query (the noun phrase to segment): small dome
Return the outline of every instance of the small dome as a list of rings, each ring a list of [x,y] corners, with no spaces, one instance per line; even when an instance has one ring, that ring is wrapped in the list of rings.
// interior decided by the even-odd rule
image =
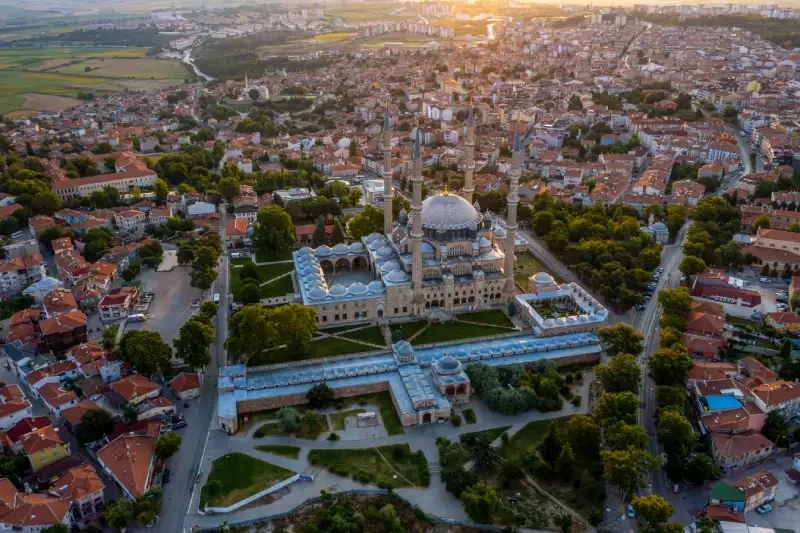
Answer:
[[[573,316],[570,316],[566,318],[566,321],[567,325],[573,325],[577,323],[577,317]]]
[[[554,320],[552,319],[545,319],[543,323],[544,326],[550,327],[554,325]]]
[[[536,285],[543,286],[551,285],[555,283],[552,276],[545,272],[540,272],[533,276],[533,280]]]
[[[322,299],[326,297],[328,293],[323,289],[319,287],[315,287],[308,292],[309,297],[314,300]]]
[[[306,282],[310,282],[315,280],[319,280],[322,278],[321,277],[318,272],[314,272],[316,273],[311,273],[307,274],[303,277],[303,281]]]
[[[350,252],[355,253],[362,253],[364,250],[364,246],[362,243],[358,242],[353,242],[349,247]]]
[[[584,315],[579,315],[577,319],[579,323],[586,323],[588,320],[588,318]]]
[[[392,261],[388,261],[380,265],[380,269],[382,273],[387,273],[400,268],[400,266],[398,262],[393,260]]]
[[[368,291],[365,285],[359,282],[356,282],[349,286],[347,290],[348,294],[359,295],[364,294]]]
[[[506,238],[507,234],[507,233],[505,229],[506,228],[500,227],[495,231],[495,237],[498,238],[502,239]]]
[[[299,255],[306,255],[312,253],[312,249],[308,247],[302,247],[298,252]]]
[[[372,243],[375,240],[380,238],[382,236],[378,233],[373,233],[365,237],[363,237],[363,240],[368,244]]]
[[[331,250],[328,246],[324,245],[319,246],[314,252],[316,256],[322,256],[322,257],[326,256],[331,255]]]
[[[383,258],[387,258],[393,256],[394,252],[392,248],[388,246],[382,246],[376,253],[379,257]]]
[[[402,340],[394,344],[394,348],[397,353],[401,355],[408,355],[413,353],[413,349],[411,345],[408,341]]]
[[[435,370],[440,374],[453,374],[459,372],[461,369],[461,364],[455,357],[448,355],[444,355],[442,358],[435,362]]]
[[[555,325],[558,326],[562,326],[566,325],[566,320],[562,317],[560,318],[555,319]]]
[[[653,224],[652,229],[653,231],[662,232],[667,232],[669,231],[667,227],[664,223],[660,222],[656,222],[658,223]]]
[[[481,237],[479,243],[480,241],[480,246],[481,248],[485,247],[489,247],[492,245],[491,241],[484,237]]]
[[[407,275],[401,270],[398,269],[393,271],[386,275],[384,279],[387,281],[395,283],[401,283],[407,281]]]
[[[338,243],[340,244],[335,245],[333,249],[333,253],[338,255],[347,254],[349,251],[349,247],[342,243]]]
[[[376,239],[372,241],[371,241],[368,246],[369,249],[374,251],[378,250],[384,246],[386,242],[382,239]]]
[[[346,295],[347,291],[344,286],[340,285],[341,284],[336,284],[329,289],[328,294],[335,297],[338,297]]]
[[[376,280],[370,282],[367,286],[368,291],[371,292],[375,293],[384,292],[385,288],[384,284],[380,281]]]
[[[422,253],[433,253],[434,249],[432,245],[427,242],[423,241],[421,244],[421,249]]]
[[[315,287],[320,287],[324,289],[326,288],[325,282],[320,279],[316,279],[309,281],[304,284],[306,288],[307,289],[311,289]]]
[[[315,265],[310,264],[302,268],[302,274],[305,275],[311,274],[319,272],[319,268]]]

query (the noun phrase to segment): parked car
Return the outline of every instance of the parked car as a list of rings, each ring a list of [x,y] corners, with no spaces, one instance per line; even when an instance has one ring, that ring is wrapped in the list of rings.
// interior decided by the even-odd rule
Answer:
[[[646,306],[642,304],[640,304],[635,307],[635,308],[637,311],[641,311],[645,310]]]
[[[633,509],[632,505],[629,504],[627,507],[627,516],[631,518],[633,518],[635,515],[634,509]]]
[[[146,320],[146,315],[139,313],[135,313],[137,314],[132,314],[127,317],[127,321],[130,322],[141,322]]]
[[[764,504],[756,508],[757,513],[761,514],[765,514],[771,511],[772,511],[772,506],[769,504]]]
[[[187,426],[188,425],[186,421],[185,420],[181,420],[176,423],[173,424],[173,429],[175,430],[183,428]]]
[[[169,469],[165,469],[162,476],[161,484],[163,485],[168,483],[170,479],[170,475],[171,473]]]
[[[770,283],[770,279],[766,277],[760,277],[759,280],[761,283],[768,284]]]

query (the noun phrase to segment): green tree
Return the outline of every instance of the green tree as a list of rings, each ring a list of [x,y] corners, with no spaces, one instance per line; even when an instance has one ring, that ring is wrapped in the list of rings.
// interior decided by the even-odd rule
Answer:
[[[62,202],[60,198],[52,192],[47,191],[37,192],[33,199],[31,205],[31,209],[37,214],[51,216],[62,207]]]
[[[110,413],[102,409],[91,409],[82,414],[76,435],[80,443],[83,444],[96,441],[109,434],[113,431],[115,424],[114,420]]]
[[[579,414],[571,416],[566,426],[566,433],[568,437],[568,441],[575,452],[587,458],[596,458],[599,452],[600,434],[600,428],[591,416]]]
[[[324,217],[320,216],[316,222],[314,231],[312,235],[312,244],[315,248],[327,243],[327,238]]]
[[[554,465],[556,474],[558,475],[561,480],[571,481],[575,473],[575,456],[569,443],[565,443],[562,447],[561,451]]]
[[[106,504],[106,506],[102,513],[101,517],[104,523],[115,530],[119,533],[124,529],[129,527],[131,523],[133,515],[133,506],[126,498],[120,498]]]
[[[157,438],[154,444],[154,451],[157,457],[163,460],[167,459],[174,455],[179,449],[182,442],[182,437],[179,433],[169,432]]]
[[[692,366],[692,361],[688,356],[685,347],[675,346],[670,348],[661,348],[649,357],[649,375],[657,385],[677,385],[682,384],[685,380],[689,370]]]
[[[246,361],[256,361],[264,365],[269,359],[271,348],[285,344],[292,350],[304,351],[306,345],[317,331],[317,321],[316,312],[311,308],[298,304],[292,304],[274,308],[264,308],[258,305],[247,305],[231,317],[227,345],[229,351],[233,356],[241,358]]]
[[[599,365],[594,368],[594,372],[603,385],[603,389],[607,392],[615,393],[620,392],[629,392],[638,393],[641,376],[641,370],[636,358],[631,354],[620,353],[613,357],[606,363]]]
[[[686,388],[679,386],[661,385],[663,386],[656,386],[655,391],[656,404],[659,409],[675,406],[680,408],[682,411],[686,398]]]
[[[468,450],[474,466],[475,470],[494,470],[499,465],[500,459],[496,449],[492,445],[492,438],[484,434],[473,440],[468,446]]]
[[[770,229],[771,225],[769,216],[766,214],[762,214],[755,219],[751,225],[751,230],[754,234],[758,232],[758,230],[762,228],[765,229]]]
[[[563,446],[563,440],[558,422],[552,420],[548,425],[547,431],[538,447],[538,450],[542,457],[548,464],[553,465],[560,454]]]
[[[483,481],[479,482],[465,490],[461,495],[461,501],[465,510],[471,519],[477,523],[489,523],[500,504],[500,499],[495,490]]]
[[[669,520],[674,511],[673,506],[661,496],[654,495],[644,496],[634,498],[630,503],[636,512],[637,520],[644,525],[644,530],[650,533],[656,533],[660,531],[661,526]]]
[[[663,313],[661,323],[662,328],[671,327],[682,332],[685,328],[689,313],[691,309],[692,298],[688,291],[685,287],[676,287],[678,288],[662,289],[658,295],[658,299],[663,309]]]
[[[283,406],[276,413],[276,419],[277,419],[281,429],[285,433],[294,433],[299,427],[301,421],[301,417],[297,410],[289,406]]]
[[[785,336],[782,340],[779,355],[784,364],[789,364],[792,360],[792,352],[793,346],[791,337]]]
[[[220,179],[218,185],[218,189],[220,194],[227,202],[231,202],[239,193],[240,187],[238,180],[234,177],[227,177]]]
[[[67,235],[67,231],[61,226],[55,225],[57,226],[52,226],[41,231],[37,234],[37,240],[50,250],[52,250],[52,241],[58,239],[65,237]]]
[[[123,406],[123,418],[125,422],[129,424],[134,423],[138,421],[138,409],[137,405],[129,402]]]
[[[200,305],[198,313],[208,317],[209,320],[216,316],[218,310],[217,306],[214,302],[210,301],[205,301]]]
[[[333,245],[345,242],[345,234],[340,220],[335,218],[334,222],[331,239],[331,244]]]
[[[241,287],[240,292],[241,303],[244,305],[255,304],[259,303],[261,299],[260,290],[259,286],[254,283],[246,283]]]
[[[156,178],[153,183],[153,188],[155,195],[156,203],[160,205],[165,203],[168,197],[170,189],[166,182],[160,178]]]
[[[98,155],[105,154],[109,154],[114,152],[114,146],[107,142],[100,142],[92,151],[92,153]]]
[[[348,232],[351,238],[355,241],[359,241],[363,237],[377,232],[379,233],[383,231],[383,210],[378,209],[368,203],[362,212],[351,218],[348,224]]]
[[[295,232],[294,225],[289,215],[284,209],[279,206],[272,206],[263,209],[259,212],[256,223],[253,227],[253,242],[256,248],[269,251],[281,252],[289,250],[295,244]]]
[[[767,414],[762,430],[762,434],[777,445],[779,447],[788,447],[790,442],[789,435],[789,424],[785,416],[780,411],[774,410]]]
[[[601,451],[601,458],[603,466],[603,478],[610,484],[618,489],[622,498],[626,495],[634,492],[641,487],[646,473],[658,467],[660,463],[658,459],[643,451],[633,448],[629,448],[625,450]]]
[[[580,98],[577,94],[573,94],[570,98],[568,104],[568,110],[572,111],[577,110],[581,111],[584,109]]]
[[[40,530],[40,533],[70,533],[70,530],[67,525],[63,524],[64,523],[60,523],[50,526],[46,527]]]
[[[621,423],[622,422],[609,424],[604,433],[606,445],[612,450],[625,450],[631,447],[642,450],[646,449],[649,438],[645,429],[640,425]]]
[[[621,322],[611,326],[597,330],[597,334],[600,338],[605,353],[612,356],[619,354],[638,354],[642,351],[644,336],[629,325]]]
[[[624,392],[620,393],[605,393],[599,398],[595,407],[594,414],[595,417],[603,426],[617,422],[622,422],[632,425],[636,423],[636,414],[638,409],[639,403],[632,392]]]
[[[192,369],[198,369],[203,367],[211,361],[210,346],[213,343],[215,336],[214,328],[198,317],[205,316],[198,314],[184,323],[179,330],[178,335],[173,341],[176,356]]]
[[[666,410],[661,413],[656,427],[659,440],[663,446],[668,457],[680,458],[684,461],[689,455],[696,444],[696,437],[692,429],[691,424],[682,413],[674,410]]]
[[[324,408],[333,403],[334,397],[334,391],[325,383],[313,385],[309,390],[306,395],[310,406],[316,408]]]
[[[697,454],[689,460],[684,471],[684,476],[687,481],[697,487],[709,481],[713,481],[720,478],[720,471],[716,466],[713,460],[710,456],[703,454]]]
[[[257,265],[252,261],[246,261],[238,270],[239,277],[241,280],[250,279],[257,281],[260,281],[260,276]]]
[[[673,327],[662,327],[659,331],[659,346],[663,348],[671,347],[676,344],[682,344],[683,340],[683,335],[681,331]]]
[[[159,371],[164,372],[171,368],[170,359],[172,355],[172,349],[162,338],[158,332],[146,330],[128,330],[122,337],[120,344],[120,357],[131,364],[138,372],[149,376]]]
[[[686,255],[682,260],[679,266],[680,272],[688,279],[692,276],[699,274],[705,271],[707,267],[703,259],[690,255]]]

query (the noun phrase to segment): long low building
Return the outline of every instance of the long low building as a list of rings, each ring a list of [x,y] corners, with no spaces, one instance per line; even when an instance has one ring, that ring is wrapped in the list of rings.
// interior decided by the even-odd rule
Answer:
[[[69,178],[64,170],[54,161],[48,161],[45,165],[45,173],[49,180],[52,191],[65,201],[73,198],[88,197],[93,192],[98,190],[102,191],[107,186],[114,187],[123,194],[136,187],[152,187],[157,176],[156,172],[147,168],[144,163],[128,152],[117,153],[114,171],[86,177]]]

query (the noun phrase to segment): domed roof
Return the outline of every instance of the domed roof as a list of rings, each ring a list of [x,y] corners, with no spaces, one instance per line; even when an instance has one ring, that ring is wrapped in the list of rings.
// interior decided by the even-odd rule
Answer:
[[[495,237],[497,238],[501,238],[501,239],[506,237],[507,233],[504,227],[501,226],[496,229],[495,233]]]
[[[312,249],[308,247],[302,247],[298,252],[299,255],[306,255],[312,253]]]
[[[481,248],[482,247],[489,247],[492,245],[491,241],[484,237],[481,237],[479,243]]]
[[[379,249],[385,245],[385,241],[382,239],[374,239],[376,240],[371,241],[368,246],[369,249],[374,251]]]
[[[430,228],[459,229],[469,228],[472,224],[480,221],[482,217],[468,201],[460,196],[452,194],[439,194],[430,196],[423,201],[422,218],[423,226]]]
[[[319,268],[315,265],[308,264],[307,266],[303,267],[302,272],[303,275],[313,274],[319,272]]]
[[[443,357],[435,362],[436,367],[436,371],[441,374],[451,374],[459,372],[461,367],[461,363],[454,357],[449,355],[444,355]]]
[[[320,256],[327,256],[331,254],[331,250],[328,246],[324,245],[320,245],[315,251],[315,255]]]
[[[368,291],[371,292],[375,293],[379,292],[383,292],[385,291],[385,287],[383,283],[382,282],[377,280],[372,280],[367,286]]]
[[[349,247],[350,252],[355,253],[360,253],[364,251],[364,246],[362,243],[358,242],[353,242]]]
[[[357,295],[364,294],[368,291],[365,285],[359,282],[356,282],[349,286],[347,291],[349,295],[350,294]]]
[[[376,253],[379,257],[383,258],[387,258],[392,256],[394,252],[392,248],[388,246],[382,246]]]
[[[363,240],[368,244],[381,237],[380,233],[375,232],[370,234],[365,237],[363,237]]]
[[[402,270],[396,269],[398,270],[394,270],[385,276],[385,280],[390,282],[397,283],[405,282],[407,280],[407,276]]]
[[[380,268],[381,272],[386,273],[390,272],[393,270],[399,269],[400,267],[399,263],[397,261],[391,260],[393,261],[388,261],[380,265]]]
[[[315,287],[308,292],[309,297],[314,300],[321,299],[325,298],[327,296],[327,292],[323,289],[319,287]]]
[[[430,253],[434,252],[434,250],[433,246],[429,243],[425,241],[423,241],[421,247],[422,253]]]
[[[407,355],[413,353],[413,349],[410,343],[404,340],[395,343],[394,348],[397,353],[401,355]]]
[[[347,254],[349,251],[349,247],[342,243],[338,243],[340,244],[335,245],[333,249],[333,253],[336,254]]]
[[[326,287],[325,282],[318,278],[317,278],[310,281],[305,282],[305,286],[307,289],[311,289],[315,287],[320,287],[324,289]]]
[[[314,280],[319,280],[322,278],[321,277],[318,273],[314,272],[316,273],[311,273],[307,274],[303,277],[303,281],[306,282],[310,282]]]
[[[246,230],[246,234],[247,236],[251,236],[254,234],[255,230],[256,229],[252,226],[248,226],[248,227]]]
[[[549,274],[545,272],[538,272],[533,278],[535,284],[542,286],[551,285],[555,283],[554,278]]]
[[[657,222],[651,226],[652,230],[655,231],[660,232],[669,231],[667,227],[664,223],[660,222]]]
[[[347,293],[347,289],[343,286],[339,284],[336,284],[329,289],[328,294],[335,297],[342,296],[343,296]]]

